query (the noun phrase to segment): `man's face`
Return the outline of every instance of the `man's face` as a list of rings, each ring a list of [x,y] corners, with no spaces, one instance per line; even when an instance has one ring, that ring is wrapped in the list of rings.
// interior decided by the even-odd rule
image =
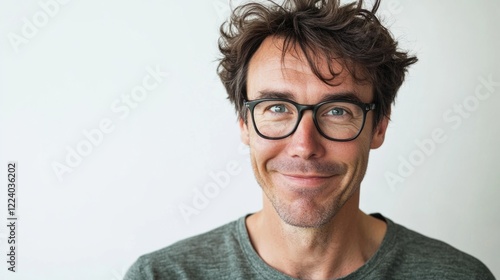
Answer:
[[[291,225],[303,227],[318,227],[330,221],[338,211],[357,191],[366,170],[370,148],[377,148],[382,144],[388,119],[383,120],[377,127],[373,128],[373,112],[367,112],[366,125],[357,139],[347,142],[337,142],[329,140],[320,135],[313,122],[312,111],[308,110],[304,114],[296,131],[289,137],[279,140],[268,140],[258,136],[252,125],[251,115],[248,111],[248,124],[240,119],[241,136],[244,143],[250,146],[251,163],[257,180],[269,200],[264,202],[264,208],[270,202],[282,220]],[[326,85],[312,73],[303,54],[292,50],[287,53],[282,64],[282,38],[268,37],[253,56],[249,64],[247,80],[247,100],[282,96],[301,104],[314,104],[337,97],[342,94],[352,94],[364,103],[373,103],[373,89],[371,84],[356,84],[346,68],[334,81],[335,86]],[[321,65],[323,73],[328,73],[328,64]],[[341,64],[334,64],[335,72],[342,70]]]

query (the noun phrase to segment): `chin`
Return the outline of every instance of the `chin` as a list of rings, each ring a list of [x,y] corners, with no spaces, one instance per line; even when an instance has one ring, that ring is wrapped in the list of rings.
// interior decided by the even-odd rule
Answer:
[[[297,227],[306,228],[319,228],[330,222],[337,213],[339,208],[337,203],[332,203],[326,207],[314,203],[309,201],[297,201],[292,203],[288,203],[283,201],[270,200],[273,206],[279,216],[286,224]]]

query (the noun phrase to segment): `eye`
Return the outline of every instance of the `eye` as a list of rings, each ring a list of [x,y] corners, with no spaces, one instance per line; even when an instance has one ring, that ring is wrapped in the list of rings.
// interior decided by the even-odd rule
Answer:
[[[268,111],[269,110],[274,113],[284,113],[288,112],[287,106],[283,104],[276,104],[268,107]]]
[[[340,116],[342,116],[346,114],[347,113],[345,109],[337,107],[335,107],[328,110],[327,115]]]

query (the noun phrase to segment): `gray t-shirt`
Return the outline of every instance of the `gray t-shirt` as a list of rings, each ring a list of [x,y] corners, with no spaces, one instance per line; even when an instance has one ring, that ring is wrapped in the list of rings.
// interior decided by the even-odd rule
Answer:
[[[245,224],[245,216],[237,220],[206,233],[183,240],[167,247],[140,257],[132,266],[125,276],[124,280],[153,279],[267,279],[271,280],[286,279],[294,279],[278,271],[265,263],[252,247]],[[495,279],[487,267],[475,258],[458,250],[443,242],[429,238],[405,228],[378,214],[374,214],[375,217],[384,220],[387,224],[387,232],[378,251],[364,265],[354,272],[340,279],[468,279]]]

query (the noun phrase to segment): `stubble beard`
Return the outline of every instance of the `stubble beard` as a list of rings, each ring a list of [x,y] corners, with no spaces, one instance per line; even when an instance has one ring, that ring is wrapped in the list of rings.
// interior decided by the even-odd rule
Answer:
[[[295,227],[304,228],[320,228],[329,223],[330,223],[345,203],[352,195],[356,189],[346,185],[345,190],[350,190],[346,200],[345,193],[339,193],[334,196],[333,200],[325,204],[321,204],[317,203],[317,198],[322,195],[320,191],[314,191],[305,189],[296,193],[299,198],[300,202],[295,203],[291,203],[285,199],[277,195],[273,189],[276,189],[272,181],[267,182],[261,177],[254,159],[252,159],[252,165],[255,176],[258,183],[281,220],[287,224]],[[331,166],[328,168],[336,168],[340,171],[344,168]],[[331,186],[326,186],[326,188],[331,188]]]
[[[340,203],[338,201],[334,201],[330,204],[324,206],[315,204],[311,207],[306,207],[314,203],[314,197],[306,197],[313,195],[307,194],[301,200],[308,200],[305,202],[305,207],[300,207],[294,208],[294,205],[289,204],[270,192],[265,190],[266,196],[270,201],[279,217],[287,224],[295,227],[306,228],[320,228],[332,220],[338,212],[341,207]]]

